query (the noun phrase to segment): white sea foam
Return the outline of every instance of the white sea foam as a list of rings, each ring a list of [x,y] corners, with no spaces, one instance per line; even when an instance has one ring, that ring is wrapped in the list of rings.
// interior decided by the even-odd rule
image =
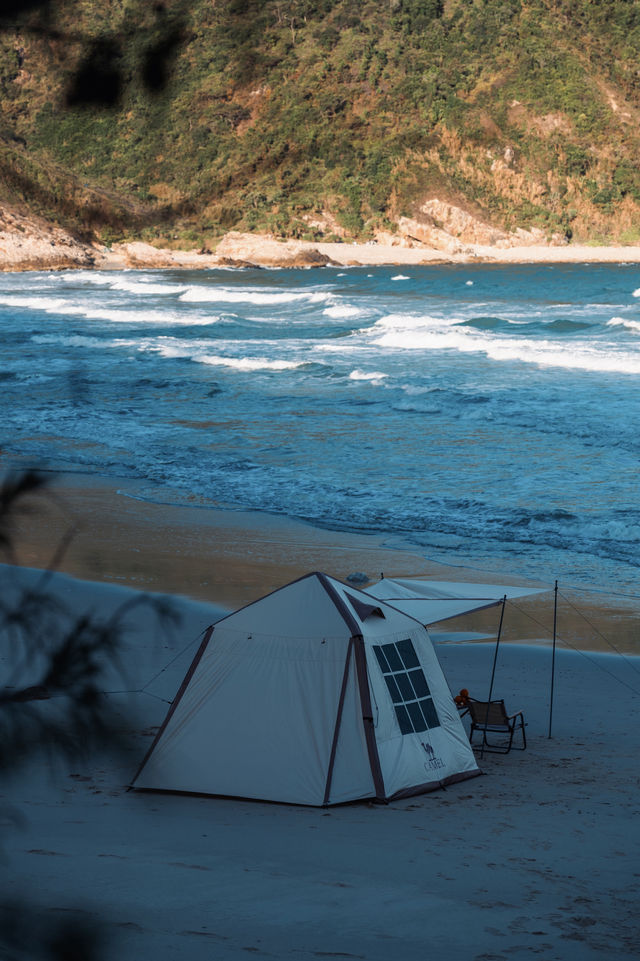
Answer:
[[[279,371],[296,369],[304,365],[304,361],[297,362],[285,361],[271,360],[261,357],[245,358],[233,358],[216,355],[209,355],[205,354],[193,357],[196,362],[214,366],[228,367],[241,371],[251,372],[262,370]]]
[[[119,323],[134,325],[144,324],[178,326],[207,326],[220,322],[220,315],[192,314],[185,312],[154,310],[132,310],[113,308],[95,308],[88,306],[81,308],[76,308],[66,312],[80,314],[89,319],[96,319]]]
[[[261,356],[255,357],[240,357],[226,356],[220,353],[211,353],[212,342],[205,340],[183,340],[175,337],[161,336],[156,338],[139,342],[137,347],[142,351],[147,351],[169,359],[188,359],[194,362],[211,366],[227,367],[242,371],[273,370],[292,370],[304,365],[308,360],[295,361],[270,359]],[[221,340],[216,342],[216,348],[224,350],[226,346],[237,347],[237,342]],[[263,346],[269,346],[269,342],[262,341]],[[278,346],[282,346],[282,342],[274,342]]]
[[[548,340],[510,339],[499,338],[489,332],[484,335],[470,327],[453,327],[437,318],[388,315],[371,328],[375,338],[370,343],[379,347],[419,351],[453,350],[462,353],[483,353],[492,360],[504,362],[517,362],[568,369],[598,372],[640,374],[640,355],[597,344],[591,344],[584,340],[574,341],[569,351],[565,344]],[[381,327],[385,332],[376,338],[375,333]]]
[[[66,312],[66,308],[71,306],[70,302],[62,298],[57,297],[41,296],[13,295],[0,295],[0,305],[50,312]]]
[[[465,285],[468,286],[473,286],[473,283],[475,283],[471,280],[467,280]]]
[[[617,317],[609,319],[606,326],[617,327],[623,327],[634,332],[640,333],[640,322]]]
[[[374,332],[379,329],[388,329],[394,331],[398,330],[402,331],[438,328],[445,328],[453,325],[459,323],[462,318],[458,317],[454,317],[444,318],[431,315],[396,314],[389,314],[377,320],[374,326],[370,330]]]
[[[388,377],[386,373],[377,371],[367,372],[358,369],[354,369],[349,375],[349,380],[360,381],[364,381],[379,382]]]
[[[363,350],[363,344],[349,343],[342,337],[338,343],[334,342],[320,343],[312,345],[312,350],[316,352],[325,353],[331,353],[342,354],[351,353]],[[364,345],[365,349],[368,349],[368,345]]]
[[[32,342],[43,345],[90,348],[101,350],[107,348],[138,348],[137,341],[121,339],[105,340],[101,338],[81,335],[35,335],[30,338]]]
[[[112,272],[73,271],[61,276],[62,280],[68,283],[76,283],[80,281],[89,285],[107,286],[116,291],[136,294],[140,293],[146,295],[151,294],[164,295],[180,293],[186,290],[188,285],[184,284],[179,285],[167,283],[158,283],[154,277],[120,271]]]
[[[123,277],[119,277],[114,279],[110,285],[113,290],[136,294],[151,295],[166,295],[182,293],[188,289],[186,285],[166,284],[156,282],[142,278],[138,279],[130,279]]]
[[[180,297],[180,301],[189,302],[237,303],[248,303],[268,306],[300,302],[315,303],[327,302],[333,299],[333,295],[327,291],[276,291],[260,288],[233,289],[220,287],[198,286],[189,287]]]
[[[327,307],[323,312],[324,315],[335,319],[342,319],[355,318],[364,316],[367,312],[365,309],[346,304]]]
[[[593,348],[586,344],[580,347],[575,346],[569,351],[557,344],[546,342],[521,341],[518,345],[499,341],[481,348],[491,359],[501,361],[519,361],[545,367],[554,367],[584,371],[635,375],[640,374],[640,356],[632,353],[612,350],[603,351]]]
[[[393,281],[406,280],[410,279],[408,276],[400,274],[394,276],[390,279]]]
[[[114,280],[114,274],[111,272],[89,271],[71,271],[61,274],[55,274],[49,275],[52,280],[60,281],[68,283],[76,283],[80,281],[96,285],[111,285]]]
[[[636,297],[640,297],[640,288],[638,288],[633,291],[632,296],[638,298]]]
[[[89,319],[136,325],[142,324],[163,325],[206,326],[220,321],[220,315],[192,314],[187,311],[182,312],[176,311],[132,309],[99,306],[63,298],[39,296],[0,296],[0,304],[67,316],[83,317]]]

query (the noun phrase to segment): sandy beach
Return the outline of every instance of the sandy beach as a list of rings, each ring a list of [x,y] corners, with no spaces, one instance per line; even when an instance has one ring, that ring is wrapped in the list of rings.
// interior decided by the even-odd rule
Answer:
[[[0,271],[18,271],[80,269],[119,270],[124,269],[208,269],[218,267],[297,267],[402,266],[481,263],[512,264],[541,263],[551,264],[574,263],[640,263],[640,246],[600,246],[582,243],[553,244],[538,240],[534,243],[514,237],[496,244],[465,242],[462,238],[442,232],[436,245],[400,232],[396,235],[386,234],[368,242],[312,242],[278,238],[270,234],[256,234],[231,231],[207,248],[176,249],[134,240],[116,243],[109,247],[81,241],[60,227],[0,206]]]
[[[640,263],[640,246],[614,246],[608,247],[574,244],[555,246],[543,244],[506,247],[472,244],[465,245],[463,249],[451,251],[413,242],[319,243],[290,240],[279,240],[271,236],[232,233],[223,238],[212,254],[189,251],[159,250],[147,244],[125,243],[96,253],[94,266],[98,269],[159,268],[204,269],[219,266],[305,267],[340,266],[344,267],[397,265],[402,266],[481,263],[512,264],[541,263],[555,264],[570,263]]]
[[[548,738],[550,654],[546,647],[502,645],[498,662],[494,692],[526,715],[528,750],[477,758],[484,776],[426,795],[382,806],[363,802],[325,810],[252,801],[139,792],[126,790],[193,656],[202,630],[222,613],[215,606],[173,598],[181,625],[165,632],[146,606],[129,613],[122,657],[126,677],[105,672],[105,691],[131,691],[107,696],[126,748],[50,766],[41,761],[21,769],[3,786],[5,867],[12,879],[12,894],[39,908],[41,924],[53,924],[76,913],[104,941],[104,957],[235,961],[244,957],[312,959],[338,957],[383,961],[448,956],[482,961],[541,957],[548,961],[615,961],[635,956],[640,932],[637,914],[638,868],[637,734],[632,720],[640,699],[637,663],[602,654],[557,653],[552,739]],[[477,696],[487,695],[494,644],[444,644],[436,648],[452,693],[464,686]],[[49,587],[72,615],[88,610],[104,618],[135,596],[128,588],[84,582],[58,574]],[[39,575],[29,570],[2,568],[4,598]],[[36,702],[45,717],[55,701]]]

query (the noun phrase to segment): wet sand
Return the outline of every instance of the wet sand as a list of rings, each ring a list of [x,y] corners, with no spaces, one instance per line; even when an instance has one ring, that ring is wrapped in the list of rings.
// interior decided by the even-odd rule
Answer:
[[[179,506],[139,501],[135,484],[76,474],[51,474],[50,494],[33,505],[33,510],[19,518],[15,528],[16,564],[31,568],[54,568],[84,580],[116,584],[143,591],[183,596],[233,610],[311,571],[323,571],[345,581],[356,572],[366,574],[371,584],[383,572],[390,577],[424,577],[438,580],[525,584],[550,588],[538,596],[507,602],[501,638],[506,642],[551,643],[553,632],[553,584],[543,585],[486,571],[440,565],[411,549],[402,550],[390,547],[384,534],[360,534],[323,530],[299,520],[257,512],[224,510],[210,505]],[[640,653],[640,633],[636,602],[595,592],[569,590],[559,585],[557,635],[562,645],[581,649]],[[447,621],[436,628],[438,632],[465,631],[496,636],[501,609],[493,608]]]

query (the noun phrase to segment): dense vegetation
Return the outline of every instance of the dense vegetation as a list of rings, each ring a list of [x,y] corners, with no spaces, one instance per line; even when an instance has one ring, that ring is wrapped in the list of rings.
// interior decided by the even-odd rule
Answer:
[[[208,243],[228,229],[267,230],[291,237],[369,236],[380,228],[393,230],[399,216],[414,217],[424,201],[437,196],[506,229],[535,227],[583,240],[628,242],[640,240],[640,59],[640,0],[311,0],[48,0],[31,0],[0,19],[0,190],[5,199],[22,199],[38,211],[109,239],[129,233],[177,242]]]

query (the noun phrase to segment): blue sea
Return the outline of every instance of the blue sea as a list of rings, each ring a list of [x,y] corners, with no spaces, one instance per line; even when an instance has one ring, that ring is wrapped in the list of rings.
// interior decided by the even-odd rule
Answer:
[[[297,270],[256,270],[72,272],[0,275],[0,382],[4,418],[0,438],[4,465],[30,465],[111,477],[116,485],[133,478],[138,496],[154,501],[273,512],[299,518],[328,529],[385,533],[391,546],[410,545],[435,560],[496,575],[503,573],[621,592],[640,593],[639,403],[640,399],[640,269],[635,265],[436,266]]]

